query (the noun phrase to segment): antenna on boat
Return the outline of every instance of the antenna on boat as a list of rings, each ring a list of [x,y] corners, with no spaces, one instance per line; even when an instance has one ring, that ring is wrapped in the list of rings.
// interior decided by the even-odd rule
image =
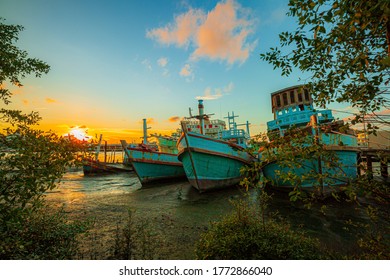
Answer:
[[[229,112],[228,111],[228,116],[224,118],[227,118],[228,119],[229,129],[230,130],[236,130],[237,128],[237,123],[236,125],[235,118],[240,116],[236,115],[235,116],[233,111],[231,116]]]
[[[250,121],[246,121],[246,123],[240,124],[235,125],[238,126],[244,126],[245,124],[246,128],[246,132],[249,136],[250,134],[250,132],[249,127],[251,123],[248,122]]]

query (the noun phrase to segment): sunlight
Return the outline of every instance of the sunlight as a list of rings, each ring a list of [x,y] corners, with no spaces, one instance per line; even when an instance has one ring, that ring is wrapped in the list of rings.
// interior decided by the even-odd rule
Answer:
[[[65,135],[63,136],[71,136],[81,141],[88,141],[92,139],[92,136],[87,135],[87,128],[79,127],[80,126],[77,126],[70,128],[69,132]]]

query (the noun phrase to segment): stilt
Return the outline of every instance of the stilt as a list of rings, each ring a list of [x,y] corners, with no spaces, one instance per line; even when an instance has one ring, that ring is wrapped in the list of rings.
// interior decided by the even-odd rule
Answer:
[[[372,179],[373,179],[373,172],[372,157],[371,155],[367,155],[366,159],[367,163],[367,173],[369,178]]]
[[[381,176],[384,178],[388,178],[388,163],[386,158],[381,158],[380,162],[380,166]]]

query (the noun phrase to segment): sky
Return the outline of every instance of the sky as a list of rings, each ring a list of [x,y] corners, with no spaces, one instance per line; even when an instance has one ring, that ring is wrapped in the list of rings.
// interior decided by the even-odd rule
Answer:
[[[161,1],[109,0],[0,0],[0,17],[6,18],[5,24],[18,24],[26,27],[19,35],[17,46],[28,52],[30,57],[39,58],[50,65],[51,71],[40,78],[26,77],[22,82],[23,88],[11,88],[14,93],[11,106],[26,112],[38,111],[42,117],[40,128],[64,134],[77,125],[93,136],[103,134],[103,138],[112,143],[125,139],[131,142],[138,140],[142,132],[142,119],[147,119],[151,132],[166,134],[179,128],[181,118],[189,116],[189,106],[197,113],[197,99],[204,99],[205,112],[211,114],[213,118],[223,119],[229,112],[238,115],[237,123],[251,122],[251,135],[266,131],[266,122],[272,119],[270,94],[280,89],[302,83],[304,76],[297,70],[287,78],[266,62],[260,60],[260,53],[264,53],[271,47],[279,46],[278,33],[296,28],[295,19],[287,16],[288,0],[223,0],[219,1],[205,0]]]

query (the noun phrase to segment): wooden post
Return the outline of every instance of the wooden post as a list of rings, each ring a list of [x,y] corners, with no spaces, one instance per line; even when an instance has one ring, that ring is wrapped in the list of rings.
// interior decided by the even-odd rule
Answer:
[[[387,158],[382,157],[381,159],[380,157],[380,164],[381,176],[385,178],[388,178],[388,165]]]
[[[105,140],[104,155],[104,163],[108,162],[107,161],[107,141]]]
[[[100,152],[102,137],[102,134],[100,134],[99,141],[96,148],[95,159],[97,161],[98,161],[98,157]]]
[[[312,127],[312,131],[314,135],[315,140],[315,144],[318,145],[320,144],[318,127],[317,116],[318,115],[312,115],[310,118],[310,123]],[[322,175],[323,177],[322,166],[322,160],[320,155],[317,160],[318,166],[318,172],[320,177],[319,181],[320,183],[321,193],[323,196],[324,192],[324,185]]]
[[[357,155],[357,175],[360,176],[362,175],[362,152],[360,151]]]
[[[368,154],[367,154],[366,158],[367,164],[367,173],[369,178],[372,179],[373,177],[373,171],[372,160],[372,156]]]

